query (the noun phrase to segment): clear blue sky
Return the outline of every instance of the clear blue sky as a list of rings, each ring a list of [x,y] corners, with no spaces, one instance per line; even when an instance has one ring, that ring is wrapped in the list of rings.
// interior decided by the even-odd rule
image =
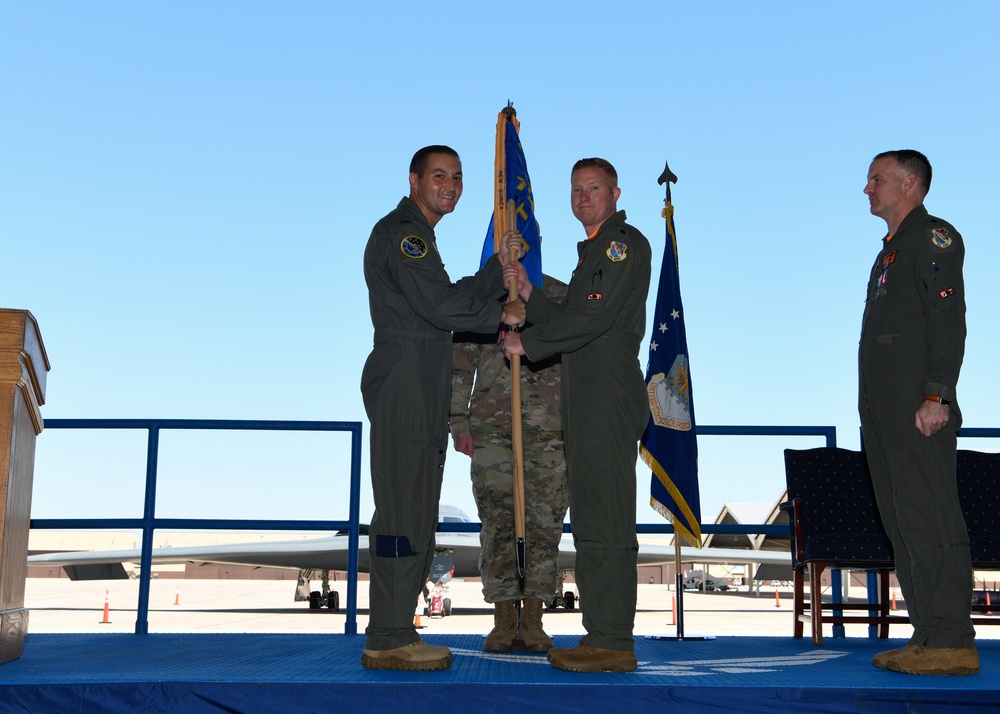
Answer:
[[[408,159],[422,145],[445,142],[461,152],[466,191],[455,213],[437,227],[441,252],[454,279],[476,269],[490,208],[495,116],[510,98],[520,120],[549,273],[566,280],[582,230],[569,211],[568,179],[571,163],[584,156],[604,156],[619,168],[622,195],[618,205],[652,241],[655,281],[663,248],[662,188],[655,183],[666,158],[680,179],[674,191],[694,399],[699,423],[821,425],[838,427],[840,444],[857,449],[856,350],[866,279],[885,228],[862,194],[868,163],[877,151],[908,146],[928,154],[936,173],[926,205],[955,224],[967,240],[968,352],[959,390],[967,426],[998,426],[996,220],[1000,67],[995,53],[1000,4],[938,2],[529,3],[503,20],[491,18],[485,4],[190,2],[5,2],[0,10],[0,306],[32,310],[52,362],[44,417],[358,420],[366,423],[363,517],[372,509],[367,481],[367,425],[359,393],[360,372],[372,343],[361,252],[373,224],[407,192]],[[295,436],[170,435],[163,438],[161,516],[342,518],[343,441]],[[45,431],[38,441],[35,517],[139,515],[144,442],[142,436]],[[782,491],[781,448],[819,445],[819,440],[704,438],[700,442],[703,519],[711,521],[725,501],[773,502]],[[451,451],[445,477],[444,500],[474,514],[466,457]],[[639,465],[639,521],[657,522],[648,504],[648,470]]]

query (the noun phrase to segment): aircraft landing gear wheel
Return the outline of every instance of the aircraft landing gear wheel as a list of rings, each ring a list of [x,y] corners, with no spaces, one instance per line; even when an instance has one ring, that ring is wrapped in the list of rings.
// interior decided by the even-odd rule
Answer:
[[[334,591],[329,594],[327,601],[327,606],[329,610],[335,612],[339,612],[340,608],[340,597],[338,591]]]
[[[567,610],[573,610],[575,606],[575,597],[574,593],[570,591],[566,591],[564,594],[564,605]]]
[[[311,591],[309,598],[309,610],[320,610],[322,606],[322,596],[320,591]]]
[[[443,598],[443,616],[451,616],[452,612],[452,602],[450,598]]]

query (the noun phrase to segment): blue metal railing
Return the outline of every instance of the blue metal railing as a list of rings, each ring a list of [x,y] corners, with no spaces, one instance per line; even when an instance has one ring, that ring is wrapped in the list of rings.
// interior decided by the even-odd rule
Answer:
[[[357,634],[357,596],[361,453],[361,422],[222,420],[143,419],[46,419],[45,429],[144,430],[148,431],[144,506],[142,518],[36,519],[31,519],[30,526],[35,529],[129,528],[142,530],[139,591],[135,634],[148,634],[148,611],[154,531],[158,529],[309,530],[344,530],[348,532],[348,568],[345,634]],[[348,520],[185,519],[156,517],[156,486],[159,449],[159,434],[161,430],[230,430],[351,432],[351,464]]]
[[[349,550],[345,634],[357,634],[357,591],[360,481],[361,423],[355,422],[149,419],[49,419],[44,423],[47,429],[147,430],[148,434],[144,506],[142,518],[31,519],[31,527],[37,529],[84,529],[88,528],[139,529],[142,533],[140,556],[140,583],[135,634],[147,634],[152,556],[153,532],[158,529],[305,530],[347,530],[349,539]],[[166,430],[349,431],[352,435],[349,520],[180,519],[156,517],[156,487],[159,452],[159,432]],[[742,426],[700,426],[699,435],[778,436],[823,436],[828,446],[836,446],[836,427]],[[787,526],[756,524],[743,525],[705,524],[701,527],[705,533],[754,533],[781,534],[787,531]],[[477,523],[441,523],[439,532],[477,532],[482,526]],[[665,524],[640,524],[638,533],[673,533],[673,525]]]
[[[37,529],[131,528],[142,530],[140,586],[135,633],[148,634],[148,607],[151,573],[153,532],[157,529],[310,530],[344,530],[348,532],[349,546],[345,634],[357,634],[357,590],[360,492],[361,422],[155,419],[48,419],[44,426],[51,429],[135,429],[148,431],[145,495],[143,517],[136,518],[31,519],[31,527]],[[276,520],[155,518],[159,432],[164,429],[189,430],[345,431],[351,433],[349,520]],[[822,436],[829,447],[836,447],[836,427],[828,426],[698,426],[698,435],[705,436]],[[784,535],[788,533],[789,525],[759,524],[701,524],[704,533]],[[1000,438],[1000,428],[962,428],[958,437]],[[439,523],[438,532],[478,532],[482,525],[478,523]],[[641,534],[673,534],[673,524],[638,524],[637,532]],[[835,597],[839,596],[839,571],[834,584]]]
[[[960,438],[1000,438],[1000,428],[985,427],[963,427],[958,430],[957,435]]]

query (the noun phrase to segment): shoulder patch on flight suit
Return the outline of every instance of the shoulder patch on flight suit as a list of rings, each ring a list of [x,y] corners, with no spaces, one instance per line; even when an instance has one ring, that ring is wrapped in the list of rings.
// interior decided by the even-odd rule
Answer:
[[[931,241],[933,245],[941,249],[947,248],[952,244],[952,240],[948,233],[947,229],[941,228],[935,228],[931,230]]]
[[[403,238],[400,244],[400,249],[404,256],[413,259],[420,259],[426,256],[428,251],[427,243],[421,238],[415,235],[408,235]]]
[[[606,253],[613,262],[619,262],[624,261],[627,257],[627,246],[625,243],[618,241],[611,241],[608,249]]]

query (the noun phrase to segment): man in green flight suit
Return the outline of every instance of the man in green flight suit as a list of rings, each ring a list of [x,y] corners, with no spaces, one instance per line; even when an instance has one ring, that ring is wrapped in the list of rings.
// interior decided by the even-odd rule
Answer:
[[[580,672],[629,671],[636,669],[633,634],[637,587],[636,474],[637,445],[649,418],[646,387],[638,356],[645,329],[645,307],[650,279],[651,251],[645,236],[625,222],[625,213],[616,209],[620,192],[615,168],[603,158],[578,160],[571,173],[571,208],[588,235],[578,246],[579,260],[562,304],[547,300],[541,290],[532,290],[521,265],[513,263],[504,269],[505,279],[516,274],[521,298],[528,304],[527,319],[535,325],[520,333],[507,333],[506,353],[526,355],[531,361],[562,353],[562,408],[573,537],[576,550],[576,578],[580,592],[586,634],[575,648],[551,648],[547,656],[555,668]]]
[[[902,673],[932,675],[968,675],[980,671],[971,618],[972,571],[968,535],[957,492],[956,465],[957,431],[962,421],[955,390],[963,360],[966,334],[962,236],[947,222],[930,215],[922,204],[931,184],[932,169],[926,157],[913,149],[880,153],[870,165],[865,192],[869,197],[871,213],[886,221],[888,233],[870,274],[859,349],[859,407],[864,445],[882,520],[893,545],[896,572],[914,631],[906,647],[876,654],[873,666]]]
[[[498,301],[506,292],[501,282],[501,263],[506,263],[510,248],[523,255],[521,236],[515,232],[506,233],[500,255],[492,257],[475,275],[451,283],[438,250],[433,229],[443,216],[453,211],[462,193],[462,167],[456,151],[440,145],[421,148],[412,159],[409,172],[410,195],[375,225],[363,255],[375,343],[362,372],[361,389],[370,423],[370,464],[375,510],[369,533],[370,575],[370,615],[361,665],[370,669],[437,670],[451,667],[449,648],[429,646],[418,637],[413,622],[414,606],[429,573],[435,551],[435,533],[447,442],[452,355],[452,330],[491,331],[502,321],[513,326],[524,323],[524,306],[520,300],[503,306]]]

